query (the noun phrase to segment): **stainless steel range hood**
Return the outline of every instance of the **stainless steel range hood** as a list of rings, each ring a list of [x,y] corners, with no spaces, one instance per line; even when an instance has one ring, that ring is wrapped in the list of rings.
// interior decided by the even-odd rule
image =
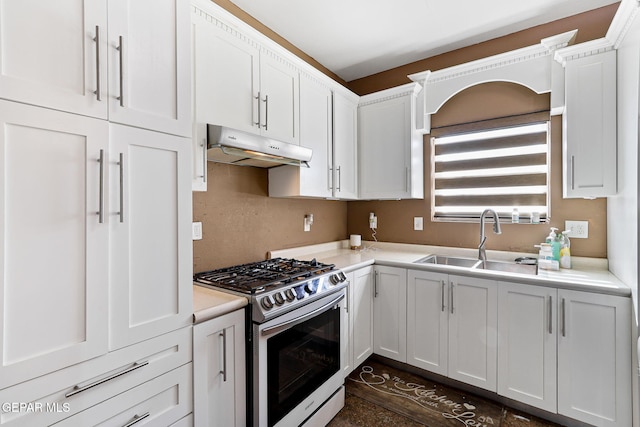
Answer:
[[[207,159],[211,161],[246,166],[251,166],[267,168],[283,165],[305,166],[309,167],[308,163],[312,156],[312,149],[271,139],[226,127],[208,124],[207,129]]]

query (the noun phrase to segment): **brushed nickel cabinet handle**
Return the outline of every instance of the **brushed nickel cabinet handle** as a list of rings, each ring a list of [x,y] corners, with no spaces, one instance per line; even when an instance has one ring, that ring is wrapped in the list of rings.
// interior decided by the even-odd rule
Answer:
[[[441,311],[444,312],[445,310],[445,289],[446,283],[443,279],[441,282]]]
[[[150,416],[150,412],[147,412],[142,415],[135,415],[131,421],[123,426],[124,427],[130,427],[147,418]]]
[[[76,385],[71,392],[65,394],[66,399],[67,398],[85,391],[94,387],[102,384],[121,376],[148,365],[149,360],[141,362],[135,362],[129,367],[115,373],[109,376],[83,386]]]
[[[268,95],[266,95],[264,101],[263,101],[265,104],[265,123],[263,126],[265,130],[268,130]]]
[[[223,382],[227,382],[227,338],[226,329],[223,329],[219,336],[222,338],[223,365],[222,368],[219,373],[223,374]]]
[[[571,188],[572,190],[575,189],[575,157],[573,154],[571,157]]]
[[[378,271],[375,271],[374,278],[374,298],[377,298],[378,296]]]
[[[337,168],[338,178],[338,180],[337,191],[341,191],[341,168],[339,165]]]
[[[328,190],[332,190],[333,188],[332,180],[332,176],[333,168],[332,167],[328,167],[327,186]]]
[[[93,40],[96,44],[96,91],[94,91],[97,101],[101,101],[101,86],[100,63],[100,27],[96,24],[95,31],[95,36]]]
[[[120,95],[115,99],[119,100],[120,107],[124,107],[124,67],[123,63],[124,57],[123,50],[124,52],[124,45],[123,36],[119,36],[119,46],[115,49],[119,51],[119,83]]]
[[[565,301],[564,297],[561,301],[562,321],[561,325],[562,323],[561,332],[563,337],[567,336],[566,335],[566,316],[565,305]]]
[[[453,314],[454,314],[454,286],[452,281],[450,284],[450,313]]]
[[[98,218],[100,224],[104,223],[104,149],[100,149],[100,154],[97,160],[99,164],[99,205],[97,214]]]
[[[206,139],[203,139],[200,145],[201,148],[202,146],[202,166],[203,168],[202,175],[198,176],[201,177],[204,183],[208,182],[207,181],[207,176],[206,172],[207,168],[207,144]]]
[[[119,167],[119,189],[120,191],[119,196],[120,208],[119,215],[119,219],[120,223],[124,223],[124,166],[123,153],[119,153],[119,159],[118,163]]]
[[[553,333],[552,322],[552,304],[553,304],[552,300],[552,296],[549,296],[548,299],[548,333],[551,334]]]
[[[257,100],[257,122],[253,122],[253,124],[257,126],[259,129],[261,126],[261,110],[260,105],[261,95],[259,90],[258,93],[256,97],[253,98],[256,100]]]

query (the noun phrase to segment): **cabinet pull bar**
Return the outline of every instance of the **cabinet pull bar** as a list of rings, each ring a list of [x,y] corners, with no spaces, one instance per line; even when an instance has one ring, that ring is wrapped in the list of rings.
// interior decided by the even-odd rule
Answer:
[[[131,372],[145,366],[149,364],[149,360],[145,360],[147,361],[133,363],[131,366],[115,373],[109,376],[91,383],[84,386],[76,385],[71,392],[65,394],[65,397],[68,398],[72,396],[85,391],[94,387]]]
[[[562,320],[562,324],[561,331],[563,337],[567,336],[566,335],[566,317],[565,304],[565,300],[564,297],[561,301]]]
[[[266,95],[264,101],[263,101],[265,104],[265,122],[264,126],[263,126],[265,130],[268,130],[268,95]]]
[[[574,190],[575,188],[575,157],[573,154],[571,157],[571,189]]]
[[[226,329],[223,329],[221,333],[220,332],[220,336],[222,339],[223,343],[222,347],[223,355],[223,359],[222,357],[223,363],[222,369],[220,372],[223,376],[223,382],[227,382],[227,340]]]
[[[203,151],[203,171],[202,175],[203,183],[205,183],[206,185],[207,179],[207,172],[206,174],[207,168],[207,143],[206,139],[203,139],[201,144]]]
[[[95,31],[95,36],[93,40],[96,44],[96,91],[94,91],[97,101],[101,101],[101,86],[100,63],[100,27],[96,24]]]
[[[141,421],[150,416],[150,412],[147,412],[142,415],[135,415],[131,421],[123,426],[124,427],[130,427],[136,424]]]
[[[341,168],[339,165],[337,168],[338,178],[338,180],[337,191],[341,191]]]
[[[119,46],[115,49],[119,51],[119,83],[120,95],[115,99],[119,100],[120,107],[124,107],[124,72],[123,59],[124,57],[123,52],[124,48],[123,43],[123,36],[119,36]]]
[[[548,299],[548,333],[551,334],[553,333],[552,322],[552,304],[553,304],[552,300],[552,296],[549,296]]]
[[[333,167],[329,167],[328,170],[328,175],[327,179],[328,189],[330,191],[333,189],[332,178]]]
[[[124,223],[124,168],[123,153],[119,153],[119,163],[118,161],[119,168],[119,191],[120,189],[119,200],[120,204],[119,219],[120,223]]]
[[[444,280],[442,280],[441,283],[441,288],[442,286],[441,293],[441,311],[444,312],[445,310],[445,288],[446,284]]]
[[[256,100],[257,100],[257,122],[253,122],[253,124],[257,126],[259,129],[261,126],[261,113],[260,115],[261,110],[260,105],[261,95],[259,90],[258,93],[256,97],[253,98]]]
[[[378,275],[378,271],[375,271],[374,278],[374,298],[377,298],[378,296]]]
[[[99,209],[97,213],[99,220],[100,224],[104,223],[104,149],[100,149],[100,154],[97,160],[99,164]]]
[[[450,313],[453,314],[454,314],[454,289],[453,282],[451,282],[450,285]]]

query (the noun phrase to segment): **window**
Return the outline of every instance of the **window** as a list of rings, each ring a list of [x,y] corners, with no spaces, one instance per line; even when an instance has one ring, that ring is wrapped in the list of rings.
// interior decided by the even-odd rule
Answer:
[[[514,208],[518,209],[521,222],[530,222],[532,213],[537,212],[542,223],[549,218],[549,121],[545,122],[456,134],[444,134],[431,138],[431,192],[432,214],[434,221],[472,221],[479,218],[484,209],[489,208],[496,210],[501,218],[510,220]]]

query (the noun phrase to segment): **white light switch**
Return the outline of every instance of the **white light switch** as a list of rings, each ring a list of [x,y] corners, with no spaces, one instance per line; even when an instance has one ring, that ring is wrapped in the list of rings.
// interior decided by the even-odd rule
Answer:
[[[423,230],[423,217],[414,217],[414,230],[419,231]]]
[[[192,225],[192,240],[201,240],[202,238],[202,223],[200,222],[193,222]]]

